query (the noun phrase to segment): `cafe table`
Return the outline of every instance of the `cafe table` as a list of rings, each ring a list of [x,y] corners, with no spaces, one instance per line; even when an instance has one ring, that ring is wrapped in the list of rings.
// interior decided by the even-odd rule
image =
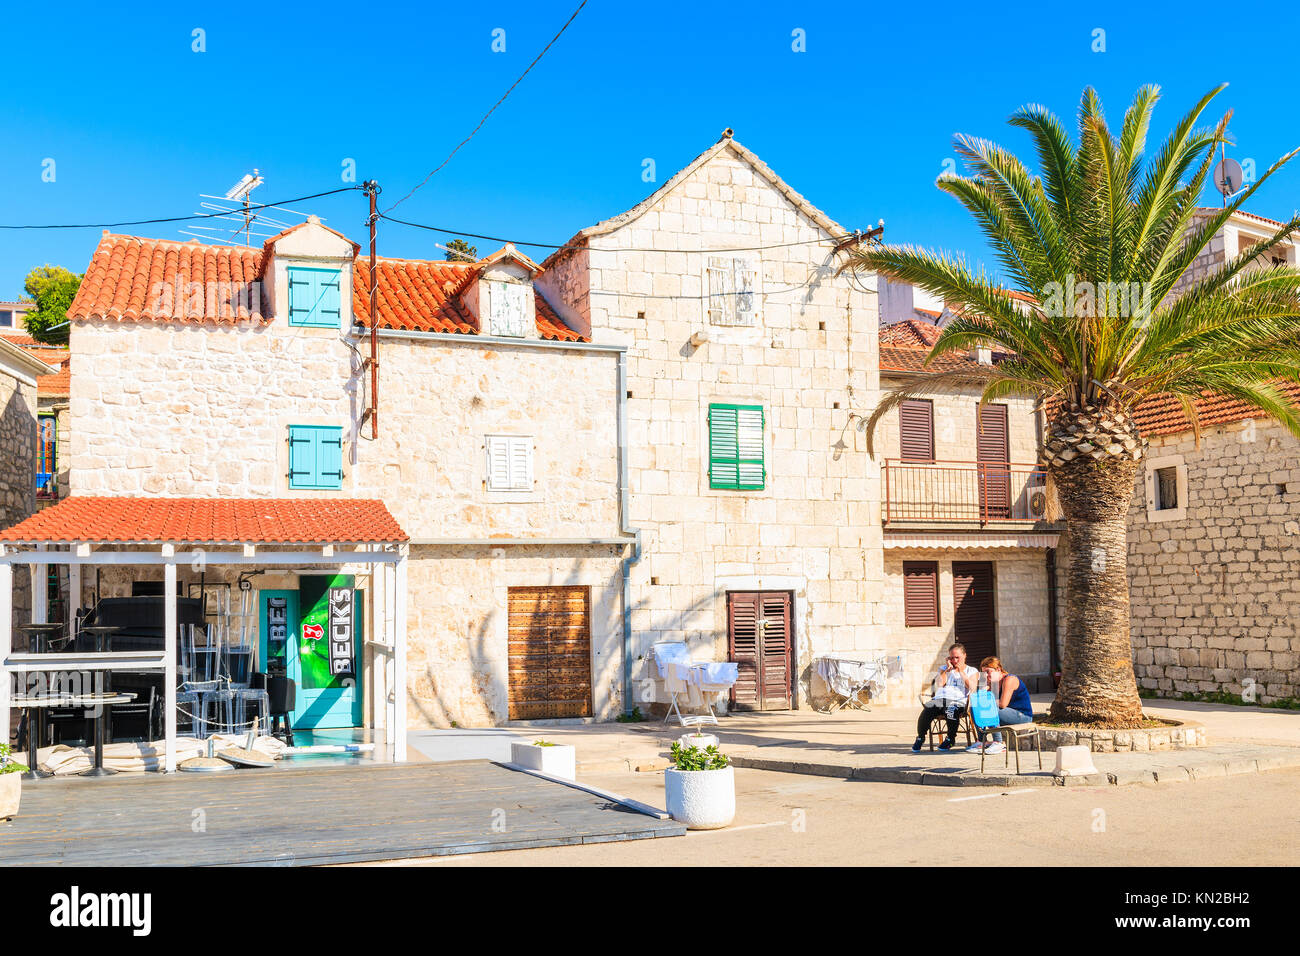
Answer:
[[[99,777],[115,775],[118,771],[103,767],[103,737],[104,717],[111,705],[117,703],[126,703],[136,699],[136,693],[107,692],[76,695],[74,699],[77,706],[95,707],[95,728],[94,765],[88,770],[81,772],[80,776]]]
[[[93,777],[115,775],[117,771],[103,767],[103,726],[105,713],[112,704],[130,702],[136,698],[136,693],[108,693],[84,694],[38,694],[13,697],[11,701],[11,706],[28,709],[29,771],[23,779],[38,779],[53,775],[48,772],[39,770],[37,766],[38,738],[35,733],[33,719],[35,708],[70,707],[95,708],[95,726],[94,765],[79,775]]]
[[[39,770],[37,764],[38,746],[41,738],[36,719],[38,711],[45,708],[75,706],[75,697],[67,694],[42,693],[36,694],[19,695],[11,698],[11,706],[27,710],[27,734],[29,755],[28,762],[28,772],[23,775],[23,779],[34,780],[52,776],[49,772]]]

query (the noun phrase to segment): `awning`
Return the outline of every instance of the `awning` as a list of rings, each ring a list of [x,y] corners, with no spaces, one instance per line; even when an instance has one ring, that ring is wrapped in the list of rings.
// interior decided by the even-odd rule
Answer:
[[[0,533],[0,544],[156,544],[195,545],[246,544],[283,545],[388,544],[406,543],[410,538],[379,499],[313,498],[197,498],[71,496]]]
[[[972,549],[981,548],[1032,549],[1056,548],[1059,534],[1031,534],[997,533],[961,534],[925,533],[891,534],[884,534],[884,548],[889,549]]]

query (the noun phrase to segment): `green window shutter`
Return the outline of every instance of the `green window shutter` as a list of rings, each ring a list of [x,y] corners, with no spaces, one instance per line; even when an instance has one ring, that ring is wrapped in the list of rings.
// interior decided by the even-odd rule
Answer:
[[[341,283],[339,270],[292,267],[287,270],[289,289],[289,325],[294,326],[340,328],[342,315],[341,304]]]
[[[326,426],[310,426],[290,425],[289,430],[289,487],[293,489],[324,490],[336,490],[342,488],[342,473],[341,428]]]
[[[762,490],[765,486],[765,446],[764,441],[765,419],[762,407],[719,404],[710,404],[709,409],[709,475],[711,488],[730,490]]]

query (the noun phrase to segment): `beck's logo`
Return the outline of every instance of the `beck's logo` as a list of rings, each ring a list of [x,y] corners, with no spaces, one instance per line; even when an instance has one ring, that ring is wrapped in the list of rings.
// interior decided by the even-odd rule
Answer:
[[[324,638],[324,629],[322,625],[316,624],[304,624],[302,628],[304,638],[307,639],[317,641]]]

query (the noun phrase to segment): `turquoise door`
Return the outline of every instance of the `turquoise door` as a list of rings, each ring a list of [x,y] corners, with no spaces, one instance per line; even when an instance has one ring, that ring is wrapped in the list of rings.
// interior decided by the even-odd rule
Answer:
[[[260,592],[261,661],[282,661],[287,675],[296,685],[296,708],[289,717],[294,730],[360,727],[359,650],[362,644],[361,623],[361,595],[353,589],[351,576],[303,576],[298,590],[264,590]]]

